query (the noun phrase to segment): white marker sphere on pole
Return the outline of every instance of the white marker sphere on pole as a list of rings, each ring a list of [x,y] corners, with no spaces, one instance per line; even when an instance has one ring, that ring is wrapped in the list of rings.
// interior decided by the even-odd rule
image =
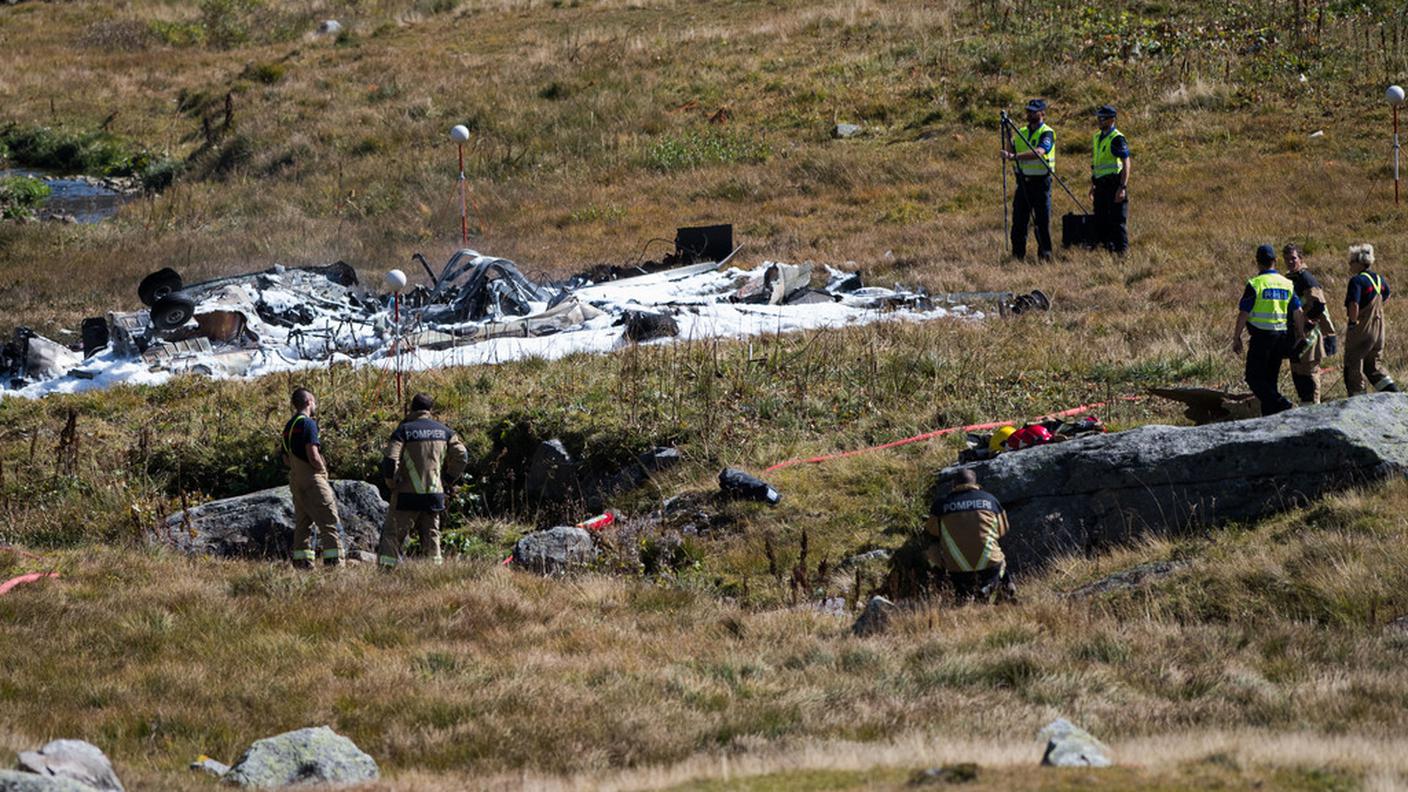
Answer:
[[[398,269],[392,269],[385,275],[385,284],[392,293],[400,293],[406,286],[408,281],[405,273]]]
[[[1396,85],[1390,85],[1386,91],[1386,98],[1389,104],[1394,105],[1400,105],[1404,103],[1405,99],[1405,91],[1403,87]]]
[[[470,133],[467,127],[463,125],[456,125],[451,129],[450,134],[451,138],[456,142],[462,143],[469,140]]]

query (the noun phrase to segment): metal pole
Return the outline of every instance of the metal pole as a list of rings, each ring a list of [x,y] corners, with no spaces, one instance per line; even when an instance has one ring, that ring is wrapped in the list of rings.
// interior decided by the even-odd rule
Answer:
[[[402,340],[400,313],[400,291],[393,294],[395,334],[393,345],[395,361],[397,402],[398,408],[403,400],[403,377],[401,363],[401,338]]]
[[[1395,197],[1395,204],[1398,205],[1400,201],[1400,186],[1399,163],[1400,148],[1399,133],[1399,105],[1395,104],[1393,108],[1394,131],[1393,140],[1393,155],[1394,175]]]
[[[1004,239],[1010,239],[1009,202],[1008,173],[1006,160],[1000,158],[1003,186],[1003,219]],[[1003,151],[1006,151],[1008,143],[1008,134],[1005,124],[1006,114],[1004,110],[1000,115],[999,133],[1000,137],[1000,145]]]
[[[459,187],[461,200],[462,240],[462,245],[467,247],[468,243],[467,228],[467,189],[466,178],[464,168],[463,143],[458,143],[459,159]]]
[[[1037,160],[1051,177],[1061,186],[1063,190],[1084,215],[1090,213],[1069,188],[1063,178],[1054,172],[1044,158],[1037,158]],[[1016,134],[1024,140],[1029,150],[1034,148],[1032,142],[1022,130],[1009,119],[1006,123],[1010,130],[1015,130]]]

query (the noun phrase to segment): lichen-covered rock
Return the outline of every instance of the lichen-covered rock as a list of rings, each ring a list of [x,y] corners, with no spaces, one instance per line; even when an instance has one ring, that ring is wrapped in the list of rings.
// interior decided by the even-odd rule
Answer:
[[[94,788],[70,779],[39,775],[34,773],[12,770],[0,770],[0,792],[97,792]]]
[[[346,786],[373,781],[379,779],[379,769],[374,759],[359,749],[351,740],[337,734],[326,725],[296,730],[254,742],[222,779],[226,783],[248,788],[266,789],[304,785]]]
[[[549,529],[533,532],[521,538],[515,547],[512,558],[516,567],[542,574],[557,574],[587,566],[595,560],[598,554],[593,538],[587,530],[571,526],[560,526]]]
[[[188,554],[281,560],[290,556],[294,523],[290,487],[285,486],[209,502],[169,515],[153,537],[153,541],[174,547]],[[330,482],[335,496],[347,552],[374,550],[378,542],[388,506],[374,485],[362,481],[338,480]]]
[[[1152,533],[1161,534],[1225,522],[1257,519],[1325,494],[1408,471],[1408,394],[1383,393],[1295,409],[1274,416],[1194,427],[1151,426],[1010,452],[970,466],[983,487],[999,499],[1007,510],[1012,530],[1001,542],[1010,566],[1027,569],[1062,554],[1087,552]],[[956,467],[941,472],[941,480],[956,471]]]
[[[1113,764],[1108,747],[1083,729],[1063,718],[1059,718],[1047,726],[1039,733],[1039,737],[1048,741],[1041,763],[1045,766],[1064,767],[1109,767]]]
[[[124,792],[123,786],[118,778],[108,757],[96,746],[81,740],[62,739],[52,741],[36,751],[21,752],[18,756],[18,766],[20,770],[44,776],[71,780],[103,792]]]

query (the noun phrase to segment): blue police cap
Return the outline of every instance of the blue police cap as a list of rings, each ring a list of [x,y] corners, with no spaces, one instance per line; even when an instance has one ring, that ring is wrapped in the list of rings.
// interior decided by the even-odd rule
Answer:
[[[1094,114],[1099,118],[1113,118],[1117,116],[1117,112],[1115,107],[1109,104],[1105,104],[1098,108]]]
[[[1033,98],[1027,103],[1025,109],[1030,112],[1044,112],[1047,108],[1046,102],[1040,98]]]
[[[1256,259],[1259,265],[1265,265],[1275,263],[1277,259],[1275,248],[1269,244],[1261,244],[1256,251]]]

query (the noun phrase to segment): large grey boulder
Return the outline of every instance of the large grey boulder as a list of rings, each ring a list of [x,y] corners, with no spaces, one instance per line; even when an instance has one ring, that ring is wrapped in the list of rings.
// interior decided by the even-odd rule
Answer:
[[[18,766],[20,770],[43,776],[69,780],[103,792],[124,792],[123,786],[119,780],[108,757],[97,747],[85,741],[79,740],[62,739],[52,741],[36,751],[21,752],[18,756]]]
[[[33,773],[13,770],[0,770],[0,792],[97,792],[94,788],[70,779],[39,775]]]
[[[1270,417],[1192,427],[1152,426],[1011,452],[971,465],[983,487],[997,497],[1007,509],[1012,528],[1002,543],[1010,565],[1029,568],[1060,554],[1090,550],[1152,533],[1176,532],[1198,526],[1256,519],[1332,492],[1408,471],[1408,395],[1385,393],[1292,410]],[[955,466],[940,473],[942,479],[958,470]]]
[[[374,759],[362,751],[350,740],[336,733],[326,725],[296,730],[254,742],[223,778],[223,782],[243,787],[264,789],[308,785],[341,786],[365,783],[379,779],[379,769]]]
[[[1060,718],[1045,727],[1039,734],[1039,738],[1047,741],[1041,764],[1045,766],[1062,767],[1108,767],[1113,764],[1108,747],[1092,735],[1064,718]]]
[[[533,532],[521,538],[515,547],[512,558],[515,566],[542,574],[556,574],[587,566],[596,559],[598,552],[591,534],[585,529],[569,526],[560,526],[549,529]]]
[[[284,486],[236,497],[209,502],[169,515],[153,537],[156,542],[168,544],[188,554],[227,557],[286,559],[290,554],[294,524],[293,504],[289,487]],[[338,505],[345,547],[350,552],[375,549],[384,523],[388,506],[374,485],[360,481],[338,480],[330,482]]]

